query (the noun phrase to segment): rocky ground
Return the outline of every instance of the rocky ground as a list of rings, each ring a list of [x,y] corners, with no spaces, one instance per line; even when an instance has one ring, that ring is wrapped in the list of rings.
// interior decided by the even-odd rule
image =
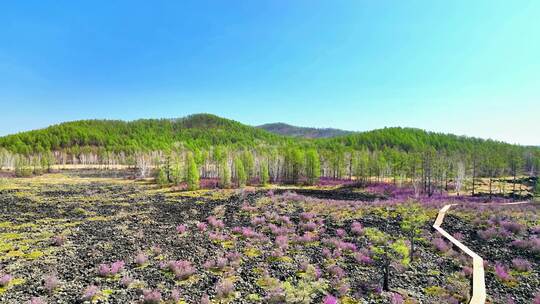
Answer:
[[[390,242],[408,238],[401,228],[401,216],[396,207],[382,208],[379,203],[367,208],[364,202],[382,198],[375,195],[359,192],[344,194],[344,201],[335,201],[341,192],[297,189],[298,195],[286,190],[251,189],[245,190],[203,190],[195,192],[175,192],[158,188],[147,182],[91,175],[81,176],[59,174],[40,178],[3,180],[0,184],[0,275],[9,274],[12,278],[0,291],[0,303],[26,303],[33,297],[38,297],[47,303],[84,303],[83,295],[90,286],[96,286],[96,292],[85,302],[108,303],[153,303],[150,290],[159,292],[162,303],[203,303],[206,296],[214,303],[322,303],[325,297],[335,296],[342,303],[423,303],[466,302],[469,294],[469,280],[462,270],[467,264],[467,259],[451,249],[443,254],[432,245],[431,218],[421,225],[417,241],[417,252],[414,261],[393,260],[390,275],[390,292],[381,291],[381,265],[374,239],[368,232],[372,228],[382,232]],[[123,267],[114,275],[100,276],[100,265],[107,265],[116,261],[124,261]],[[185,274],[167,267],[169,261],[187,261],[194,269]],[[538,273],[536,269],[526,279],[531,289],[538,288]],[[526,303],[525,286],[520,284],[515,303]],[[466,233],[473,228],[455,218],[450,217],[451,221]],[[360,223],[365,232],[356,233],[351,228],[354,222]],[[497,286],[497,294],[512,293],[510,288]],[[490,253],[479,244],[471,246],[482,254]],[[369,262],[358,262],[358,253],[370,257]],[[488,275],[488,288],[494,288],[493,278]],[[144,263],[138,263],[136,256],[148,258]]]
[[[443,229],[454,235],[458,235],[463,243],[483,258],[485,262],[486,287],[489,300],[494,303],[533,303],[533,298],[540,293],[540,251],[529,248],[519,248],[513,245],[513,241],[520,239],[527,239],[536,238],[536,234],[532,233],[533,229],[524,228],[516,235],[512,234],[508,236],[495,237],[488,239],[480,237],[479,232],[484,230],[489,227],[480,220],[476,221],[462,218],[458,215],[450,213],[445,219],[443,225]],[[515,258],[527,261],[530,265],[529,271],[519,271],[513,267],[512,262]],[[495,266],[498,264],[503,265],[506,269],[509,275],[509,279],[505,279],[496,273]],[[531,205],[527,215],[526,216],[530,219],[539,214],[539,205]],[[537,219],[536,224],[540,224]]]

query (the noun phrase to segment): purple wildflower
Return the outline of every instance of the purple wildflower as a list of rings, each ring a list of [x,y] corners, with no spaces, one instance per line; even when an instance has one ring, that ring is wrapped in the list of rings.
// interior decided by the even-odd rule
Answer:
[[[513,232],[511,233],[517,234],[521,232],[524,228],[521,224],[510,221],[507,220],[500,223],[501,227],[508,231]]]
[[[44,289],[50,294],[59,286],[59,282],[58,278],[54,275],[49,275],[44,278]]]
[[[512,278],[505,266],[499,263],[498,262],[495,266],[495,273],[498,278],[503,281],[510,281]]]
[[[99,289],[98,287],[94,285],[90,285],[85,289],[81,298],[84,301],[91,301],[95,296],[99,294]]]
[[[8,274],[4,274],[6,275],[0,276],[0,287],[6,287],[12,281],[13,277],[10,275]]]
[[[224,279],[216,285],[216,296],[221,299],[228,298],[234,291],[234,285],[232,281],[228,279]]]
[[[338,299],[335,297],[331,295],[326,295],[328,296],[325,296],[323,300],[323,304],[338,304]]]
[[[538,292],[537,294],[536,292],[535,298],[533,300],[533,304],[540,304],[540,292]]]
[[[45,300],[44,300],[40,297],[32,297],[28,303],[31,304],[46,304]]]
[[[404,300],[402,296],[398,293],[392,293],[390,299],[391,304],[403,304],[404,302]]]
[[[181,294],[179,289],[173,289],[171,293],[171,298],[174,302],[174,303],[178,302],[181,298]]]
[[[357,262],[364,265],[371,265],[373,262],[372,258],[364,253],[360,252],[356,252],[358,253],[355,253],[354,257]]]
[[[143,293],[143,303],[146,304],[158,304],[160,303],[162,298],[161,293],[157,290],[144,290]]]
[[[363,228],[362,224],[356,221],[354,221],[351,225],[351,229],[352,233],[358,235],[362,235],[363,233]]]
[[[135,258],[135,262],[138,266],[142,266],[148,262],[148,256],[145,254],[141,252],[137,254]]]
[[[277,235],[275,241],[276,245],[281,249],[286,250],[288,247],[289,246],[288,241],[288,237],[283,235]]]
[[[444,253],[448,252],[450,250],[450,246],[441,238],[434,238],[432,242],[436,249]]]
[[[180,261],[170,261],[161,265],[161,268],[169,271],[173,273],[177,279],[184,280],[186,279],[196,272],[196,269],[192,266],[191,262],[183,260],[178,260]]]
[[[200,301],[200,304],[209,304],[211,303],[210,300],[209,296],[206,294],[205,294],[201,297]]]
[[[514,258],[512,261],[513,268],[521,272],[525,272],[530,271],[532,270],[532,266],[530,262],[524,259],[518,258]]]
[[[98,272],[98,274],[102,277],[109,277],[117,275],[117,274],[123,270],[125,265],[124,261],[119,260],[111,264],[103,264],[99,265]]]
[[[183,235],[187,230],[187,226],[183,224],[181,224],[176,227],[176,230],[178,234]]]
[[[198,224],[197,222],[197,229],[201,232],[203,232],[207,230],[207,224],[203,222],[199,222]]]
[[[125,275],[120,281],[120,285],[124,287],[124,288],[128,288],[130,284],[134,281],[129,275]]]

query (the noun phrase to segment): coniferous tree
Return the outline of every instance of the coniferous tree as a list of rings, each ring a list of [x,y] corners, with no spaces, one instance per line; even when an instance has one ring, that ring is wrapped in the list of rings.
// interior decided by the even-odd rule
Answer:
[[[164,168],[161,167],[157,170],[156,175],[156,182],[159,186],[163,187],[169,183],[166,173]]]

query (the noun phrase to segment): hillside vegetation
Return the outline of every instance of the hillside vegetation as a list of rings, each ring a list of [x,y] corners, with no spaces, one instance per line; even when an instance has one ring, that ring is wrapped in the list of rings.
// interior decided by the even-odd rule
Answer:
[[[537,176],[540,165],[540,149],[536,147],[526,147],[489,140],[431,132],[409,128],[388,128],[333,137],[312,139],[279,135],[234,121],[207,114],[197,114],[178,119],[145,119],[133,121],[89,120],[68,122],[42,129],[0,137],[0,168],[29,167],[47,169],[52,164],[125,164],[140,168],[142,177],[150,173],[149,168],[164,168],[160,179],[165,183],[184,183],[188,175],[194,178],[219,178],[225,186],[269,182],[314,183],[321,177],[336,179],[355,179],[363,181],[374,177],[378,180],[391,177],[395,182],[414,181],[422,191],[433,193],[437,190],[448,190],[449,186],[460,188],[468,185],[474,194],[475,179],[479,177],[490,177],[490,195],[492,183],[502,176],[513,176],[514,182],[521,175]]]
[[[256,127],[273,133],[287,136],[307,138],[328,138],[351,134],[354,132],[331,128],[320,128],[298,127],[283,123],[271,123],[258,126]]]

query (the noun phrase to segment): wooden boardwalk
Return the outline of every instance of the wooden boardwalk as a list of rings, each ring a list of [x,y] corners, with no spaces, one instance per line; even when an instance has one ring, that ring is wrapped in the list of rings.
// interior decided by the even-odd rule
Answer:
[[[473,262],[472,297],[469,304],[484,304],[486,300],[486,295],[485,280],[483,263],[483,259],[478,255],[452,236],[441,227],[446,213],[450,208],[457,204],[447,204],[440,210],[433,226],[436,230],[453,244],[472,258]]]
[[[441,227],[442,224],[447,211],[453,206],[458,204],[449,204],[441,208],[433,225],[436,230],[453,244],[468,255],[473,259],[473,263],[472,296],[469,304],[485,304],[487,295],[486,293],[484,268],[483,259],[478,255],[452,236]],[[518,202],[506,203],[500,205],[518,205],[531,203],[526,201],[522,201]]]

